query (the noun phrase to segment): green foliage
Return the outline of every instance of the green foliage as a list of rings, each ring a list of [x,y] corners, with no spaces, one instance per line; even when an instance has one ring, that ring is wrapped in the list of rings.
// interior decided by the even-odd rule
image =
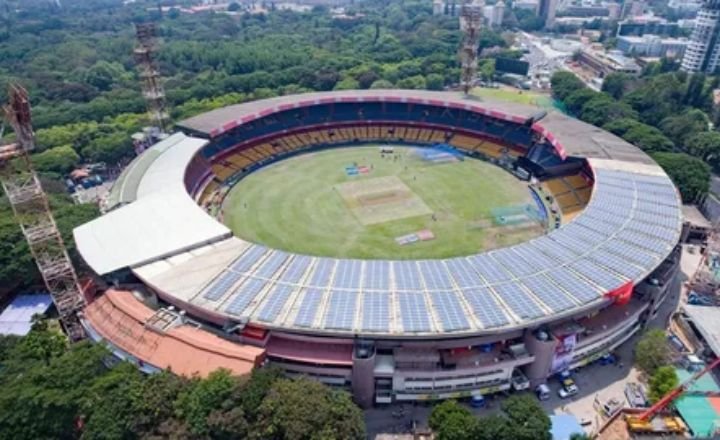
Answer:
[[[608,121],[624,118],[637,118],[637,113],[627,104],[620,102],[605,94],[599,94],[599,95],[585,102],[581,109],[580,116],[581,119],[591,124],[600,126]]]
[[[365,439],[365,430],[361,411],[353,404],[347,392],[328,388],[319,383],[306,379],[291,380],[280,379],[273,384],[258,410],[258,431],[254,431],[254,437],[261,439],[267,438],[280,439]]]
[[[661,399],[665,395],[679,385],[679,379],[674,367],[670,365],[658,367],[650,378],[649,383],[649,391],[648,395],[650,402],[654,403]]]
[[[373,89],[390,89],[394,87],[394,85],[389,81],[383,79],[379,79],[379,80],[373,82],[370,88]]]
[[[63,175],[71,171],[80,162],[80,157],[70,145],[65,145],[48,149],[32,156],[32,162],[38,172],[53,172]]]
[[[108,367],[104,362],[109,354],[103,346],[80,343],[69,346],[64,336],[44,321],[37,321],[29,335],[21,338],[0,337],[0,416],[0,438],[25,439],[130,439],[149,438],[204,439],[272,438],[280,440],[291,439],[365,439],[365,430],[361,411],[352,402],[346,392],[331,389],[315,381],[281,379],[279,371],[271,368],[254,372],[250,378],[236,378],[221,370],[211,373],[207,379],[178,377],[167,371],[145,376],[134,366],[124,362]]]
[[[688,138],[698,133],[708,131],[709,119],[705,113],[698,109],[692,109],[675,116],[669,116],[661,121],[659,125],[660,130],[677,145],[684,147]]]
[[[716,169],[720,166],[720,133],[715,131],[707,131],[698,133],[686,139],[685,144],[688,154],[701,159]]]
[[[502,413],[478,418],[474,417],[467,408],[451,400],[440,403],[433,410],[429,418],[429,426],[433,429],[440,440],[551,440],[550,432],[551,424],[549,417],[532,394],[522,394],[511,396],[502,402]]]
[[[569,95],[565,98],[564,102],[568,111],[573,114],[578,115],[581,111],[583,107],[587,102],[596,97],[600,96],[600,94],[588,88],[582,88],[576,90]]]
[[[651,377],[659,367],[667,364],[670,355],[669,348],[667,344],[665,332],[662,330],[655,329],[645,332],[635,348],[635,360],[638,367]]]
[[[552,96],[559,100],[564,101],[569,95],[578,90],[586,88],[583,82],[574,75],[573,73],[564,71],[557,71],[551,78]]]
[[[603,79],[602,92],[604,92],[616,99],[622,98],[629,86],[631,81],[631,77],[628,74],[620,72],[614,72],[609,74]]]
[[[234,389],[237,385],[236,379],[231,376],[228,371],[219,370],[210,374],[208,378],[204,380],[194,380],[190,384],[179,396],[176,402],[176,413],[178,417],[187,421],[193,434],[205,435],[210,431],[207,422],[207,418],[214,409],[219,408],[231,396]]]
[[[653,158],[665,171],[671,178],[679,190],[684,203],[692,203],[697,202],[707,195],[709,190],[710,172],[710,167],[706,163],[699,159],[688,155],[684,153],[675,153],[663,152],[650,154]]]

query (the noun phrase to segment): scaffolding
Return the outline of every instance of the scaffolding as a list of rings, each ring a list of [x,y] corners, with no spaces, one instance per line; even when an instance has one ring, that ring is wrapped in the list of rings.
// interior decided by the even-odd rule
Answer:
[[[29,154],[35,147],[31,116],[31,109],[27,92],[24,88],[12,84],[9,89],[9,104],[3,108],[4,117],[12,127],[16,135],[16,144],[1,148],[5,153],[0,155],[0,183],[9,201],[15,217],[20,226],[39,271],[58,311],[61,323],[72,341],[84,338],[85,334],[77,313],[84,307],[85,301],[77,276],[51,211],[48,200],[40,181],[32,166]]]
[[[481,27],[483,18],[482,11],[482,4],[480,0],[464,0],[460,12],[460,29],[462,33],[461,45],[459,53],[461,68],[461,73],[460,84],[464,93],[468,95],[473,86],[477,75],[478,55],[478,49]]]
[[[154,23],[140,23],[135,25],[137,43],[134,50],[134,54],[138,70],[142,83],[142,89],[143,95],[146,101],[147,109],[151,121],[160,133],[165,133],[167,128],[169,117],[166,107],[165,94],[155,56],[155,52],[157,41],[157,37],[156,28]]]

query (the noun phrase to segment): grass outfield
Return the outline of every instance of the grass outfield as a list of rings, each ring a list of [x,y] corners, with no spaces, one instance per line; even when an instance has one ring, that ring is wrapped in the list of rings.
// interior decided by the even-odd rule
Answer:
[[[476,87],[471,90],[471,94],[478,97],[511,102],[522,104],[533,105],[544,108],[554,108],[555,104],[552,98],[548,95],[537,93],[531,91],[508,88],[490,88]]]
[[[281,161],[259,170],[244,178],[228,193],[223,206],[225,223],[241,238],[275,248],[303,254],[340,257],[401,259],[420,258],[440,258],[471,254],[485,249],[512,244],[543,233],[539,227],[514,229],[494,227],[489,221],[491,208],[533,203],[527,186],[500,168],[476,159],[442,164],[429,164],[415,155],[412,147],[396,147],[400,160],[382,159],[378,148],[366,146],[341,148],[305,154]],[[402,246],[395,242],[396,237],[416,232],[428,228],[436,239]],[[344,168],[355,163],[372,169],[368,174],[348,177]]]

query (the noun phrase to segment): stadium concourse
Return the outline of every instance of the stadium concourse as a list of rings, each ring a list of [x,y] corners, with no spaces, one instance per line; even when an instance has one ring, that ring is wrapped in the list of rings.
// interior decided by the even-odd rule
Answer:
[[[98,285],[114,285],[88,305],[82,320],[94,340],[106,342],[113,352],[150,370],[172,367],[174,371],[208,373],[194,361],[205,356],[214,366],[243,372],[265,363],[275,364],[291,375],[305,375],[351,390],[360,405],[469,396],[507,390],[517,369],[535,385],[557,371],[584,366],[626,341],[656,313],[679,266],[678,242],[681,229],[680,196],[668,177],[645,153],[613,135],[562,114],[511,103],[471,100],[454,93],[393,90],[371,90],[318,93],[279,97],[222,108],[179,122],[180,131],[146,151],[131,163],[114,186],[105,215],[74,230],[78,252],[98,277]],[[415,146],[448,145],[469,156],[482,158],[529,180],[549,224],[547,234],[513,246],[458,258],[417,260],[353,260],[297,255],[241,240],[211,215],[226,189],[257,168],[292,155],[321,148],[365,143]],[[167,351],[168,338],[194,349]]]

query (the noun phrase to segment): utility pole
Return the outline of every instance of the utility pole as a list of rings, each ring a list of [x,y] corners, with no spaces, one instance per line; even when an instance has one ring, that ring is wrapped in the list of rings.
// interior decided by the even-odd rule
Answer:
[[[478,47],[483,16],[482,15],[482,2],[479,0],[464,0],[461,6],[459,21],[462,37],[459,55],[461,66],[461,73],[460,84],[465,95],[468,95],[474,84],[477,74],[478,66]]]
[[[60,321],[71,340],[76,341],[86,337],[77,313],[85,306],[85,300],[77,276],[63,240],[52,214],[47,196],[33,167],[28,153],[35,149],[35,139],[32,127],[31,110],[27,91],[19,85],[10,85],[9,90],[9,102],[3,109],[5,119],[12,127],[16,135],[16,144],[0,147],[0,183],[11,205],[16,221],[20,226],[39,271],[59,313]]]

